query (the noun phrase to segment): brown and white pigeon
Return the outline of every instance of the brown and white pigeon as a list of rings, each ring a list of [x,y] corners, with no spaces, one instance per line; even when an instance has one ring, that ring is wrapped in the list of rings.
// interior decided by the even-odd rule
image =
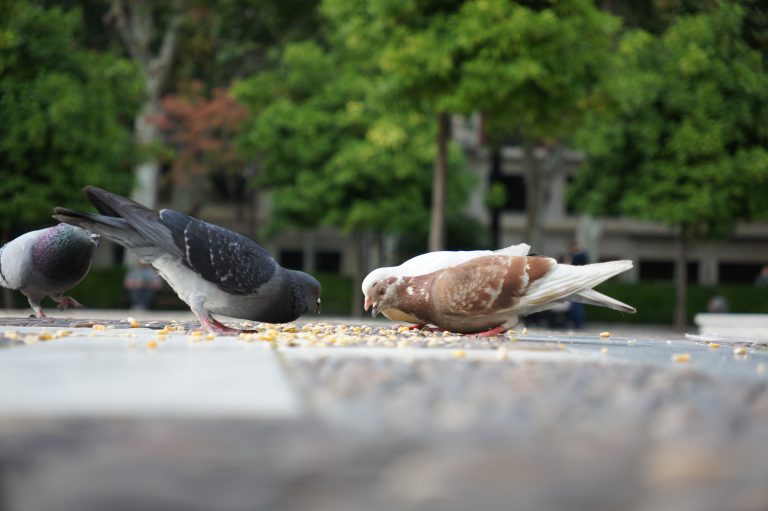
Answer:
[[[491,255],[477,258],[424,275],[416,276],[388,277],[374,285],[371,294],[374,317],[380,313],[391,319],[422,324],[431,324],[448,331],[486,335],[501,333],[515,325],[521,317],[551,308],[564,301],[569,300],[607,307],[634,314],[635,308],[599,293],[597,298],[585,292],[611,277],[632,268],[632,262],[628,260],[606,262],[580,266],[558,264],[555,259],[536,256],[517,256]]]
[[[29,232],[10,241],[0,248],[0,286],[19,291],[27,297],[29,304],[37,317],[46,317],[41,306],[42,299],[47,296],[58,302],[59,311],[68,307],[83,308],[83,305],[64,293],[79,284],[87,274],[90,268],[94,249],[98,244],[98,236],[83,229],[65,224],[60,224],[49,228]]]
[[[212,317],[211,313],[238,318],[271,323],[283,323],[292,321],[310,310],[320,313],[320,284],[315,278],[305,273],[283,268],[257,243],[237,233],[167,208],[157,212],[132,200],[96,187],[87,186],[83,193],[101,214],[81,212],[56,207],[54,217],[61,221],[86,228],[133,251],[142,261],[152,265],[189,307],[207,331],[223,333],[236,332]]]
[[[376,268],[365,277],[361,285],[364,298],[364,310],[368,310],[371,304],[371,294],[373,287],[376,283],[389,277],[415,276],[430,273],[451,266],[463,263],[476,258],[496,254],[500,255],[521,256],[529,255],[530,246],[524,243],[516,244],[496,251],[484,250],[462,251],[438,251],[430,252],[413,257],[397,266]]]

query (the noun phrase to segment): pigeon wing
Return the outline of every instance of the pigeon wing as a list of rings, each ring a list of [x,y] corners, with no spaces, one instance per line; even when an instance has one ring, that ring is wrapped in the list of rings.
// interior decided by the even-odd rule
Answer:
[[[432,293],[436,308],[452,314],[469,315],[485,315],[513,308],[524,294],[530,284],[538,280],[551,271],[557,264],[554,259],[542,257],[510,256],[495,255],[477,258],[460,265],[454,266],[436,274],[432,289]]]
[[[160,213],[160,222],[170,230],[175,249],[181,254],[181,259],[184,264],[224,291],[236,295],[254,295],[262,285],[272,279],[281,268],[268,252],[255,242],[230,230],[213,225],[173,210],[163,209]]]

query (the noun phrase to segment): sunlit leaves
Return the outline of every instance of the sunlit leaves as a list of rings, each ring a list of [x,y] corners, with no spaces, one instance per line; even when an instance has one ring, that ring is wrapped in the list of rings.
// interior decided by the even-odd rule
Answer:
[[[658,37],[638,30],[623,37],[609,72],[591,103],[596,106],[576,140],[589,156],[588,164],[578,175],[572,198],[575,204],[587,211],[600,214],[623,214],[684,227],[692,236],[714,236],[728,233],[738,221],[764,216],[768,213],[768,163],[765,158],[768,139],[765,120],[768,115],[768,66],[762,55],[748,46],[742,38],[743,11],[732,4],[722,3],[713,11],[680,18]]]

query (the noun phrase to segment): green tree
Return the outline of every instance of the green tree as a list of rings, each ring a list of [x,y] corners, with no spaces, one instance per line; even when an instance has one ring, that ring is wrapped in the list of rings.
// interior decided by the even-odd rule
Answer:
[[[572,201],[582,209],[596,214],[623,215],[664,223],[677,228],[680,240],[676,268],[677,300],[675,325],[681,329],[685,326],[686,280],[686,245],[693,240],[730,234],[737,222],[764,216],[768,210],[768,123],[768,75],[765,56],[748,45],[744,38],[744,11],[738,6],[724,2],[712,11],[679,18],[659,37],[643,31],[631,31],[623,38],[604,82],[592,100],[594,108],[576,143],[586,151],[588,162],[578,175],[571,192]]]
[[[372,78],[342,50],[326,51],[315,42],[290,44],[281,54],[275,70],[258,74],[237,84],[234,89],[235,96],[252,110],[242,138],[243,151],[250,157],[260,162],[261,170],[257,185],[272,192],[272,230],[288,225],[308,226],[333,225],[349,232],[368,231],[396,233],[425,231],[430,182],[428,170],[434,160],[434,147],[428,142],[432,132],[427,118],[415,112],[390,110],[380,103],[368,100]],[[467,175],[454,165],[457,180],[450,194],[450,203],[456,208],[466,196]],[[460,154],[456,151],[453,159],[460,162]]]
[[[130,188],[133,176],[127,169],[130,162],[131,136],[126,127],[138,104],[140,85],[134,65],[113,55],[92,52],[77,46],[75,35],[81,24],[79,11],[65,12],[58,8],[46,9],[27,2],[7,2],[0,20],[0,120],[0,170],[0,225],[6,238],[12,229],[47,223],[54,205],[84,206],[80,189],[87,184],[95,184],[124,192]]]
[[[568,135],[578,123],[583,109],[583,99],[599,74],[610,49],[613,34],[618,27],[618,19],[599,10],[589,0],[572,0],[557,2],[529,2],[474,0],[439,2],[391,2],[387,0],[325,0],[323,9],[334,21],[340,39],[353,51],[366,55],[376,66],[381,79],[378,86],[381,97],[393,104],[403,105],[435,120],[437,153],[434,169],[432,224],[429,249],[438,250],[444,246],[442,200],[444,185],[445,154],[450,134],[450,114],[483,113],[492,132],[513,133],[523,140],[528,170],[528,240],[539,246],[541,231],[541,167],[534,153],[535,145],[543,140],[551,141]]]

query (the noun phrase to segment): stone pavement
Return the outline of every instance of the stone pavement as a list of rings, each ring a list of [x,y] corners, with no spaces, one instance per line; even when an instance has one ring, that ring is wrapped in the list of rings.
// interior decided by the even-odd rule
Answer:
[[[232,338],[200,335],[189,313],[106,311],[82,311],[42,322],[24,317],[26,311],[12,311],[0,320],[0,511],[91,510],[430,510],[502,509],[747,510],[768,510],[768,350],[747,338],[688,338],[668,333],[612,326],[609,336],[599,336],[601,329],[575,333],[526,330],[489,339],[398,330],[389,322],[308,319],[291,325],[241,325],[257,332]]]

